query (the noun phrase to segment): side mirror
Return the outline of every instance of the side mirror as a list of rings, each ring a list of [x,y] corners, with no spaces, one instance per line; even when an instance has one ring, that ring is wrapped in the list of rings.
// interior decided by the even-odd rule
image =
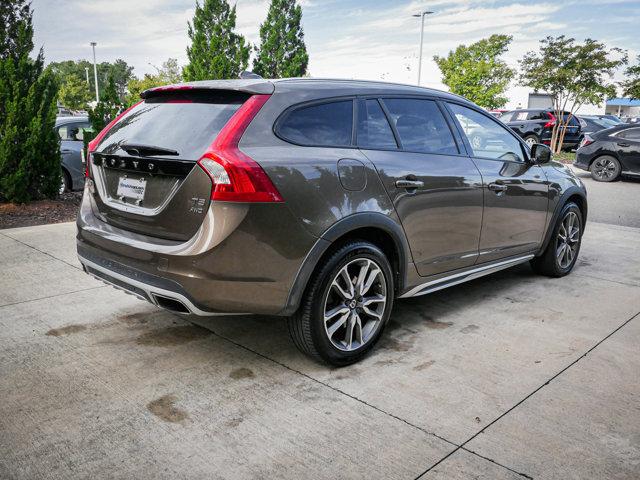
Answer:
[[[537,165],[545,164],[551,161],[552,155],[551,149],[546,145],[537,143],[532,145],[531,150],[531,162]]]

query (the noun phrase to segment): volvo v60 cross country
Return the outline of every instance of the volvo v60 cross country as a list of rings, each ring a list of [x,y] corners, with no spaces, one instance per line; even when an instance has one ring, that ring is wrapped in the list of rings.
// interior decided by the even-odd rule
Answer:
[[[374,346],[388,321],[395,299],[422,295],[527,261],[541,274],[558,277],[568,274],[576,263],[587,214],[586,192],[581,182],[564,166],[551,160],[549,148],[535,143],[530,149],[519,136],[489,114],[459,96],[417,87],[373,82],[305,79],[203,81],[153,89],[142,93],[143,100],[115,120],[89,145],[86,188],[78,218],[77,250],[85,272],[175,313],[206,315],[237,313],[275,314],[288,317],[291,337],[303,352],[337,366],[355,362]],[[482,138],[472,145],[470,135]]]

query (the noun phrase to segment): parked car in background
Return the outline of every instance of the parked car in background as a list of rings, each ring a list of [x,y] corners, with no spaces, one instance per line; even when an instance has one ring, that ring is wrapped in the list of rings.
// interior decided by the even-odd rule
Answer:
[[[640,117],[634,116],[636,117],[625,117],[625,123],[632,124],[639,123],[640,121]]]
[[[56,118],[55,129],[60,139],[62,178],[59,194],[68,191],[83,189],[85,174],[85,169],[82,159],[82,151],[84,147],[84,133],[92,128],[87,116],[65,116]]]
[[[605,129],[614,127],[618,125],[622,124],[622,122],[613,120],[605,116],[595,115],[580,115],[578,118],[581,125],[582,132],[583,136],[591,134],[599,131]]]
[[[610,120],[616,123],[616,124],[620,124],[625,123],[621,118],[615,115],[609,114],[605,114],[603,115],[595,115],[596,117],[601,118],[605,118]]]
[[[85,272],[163,308],[181,314],[212,315],[235,313],[286,315],[292,340],[304,353],[334,365],[352,364],[366,354],[381,336],[395,299],[423,295],[527,261],[539,273],[559,278],[569,273],[576,262],[587,214],[586,190],[570,169],[552,161],[549,147],[538,144],[529,149],[520,137],[481,108],[458,96],[425,88],[376,82],[304,79],[201,81],[147,90],[142,100],[91,141],[87,160],[89,175],[78,217],[77,252]],[[470,143],[470,135],[480,136],[479,148]]]
[[[552,133],[556,121],[556,117],[553,111],[549,109],[522,109],[507,112],[500,116],[500,120],[520,135],[529,146],[538,143],[549,145],[551,141]],[[566,150],[570,150],[578,146],[580,142],[582,134],[580,123],[576,117],[572,116],[567,127],[562,148]]]
[[[498,118],[508,110],[504,109],[491,109],[493,110],[489,110],[488,112],[495,117]]]
[[[598,181],[609,182],[618,179],[622,175],[640,176],[640,125],[623,124],[618,126],[586,135],[577,151],[574,166],[591,172],[591,177]]]

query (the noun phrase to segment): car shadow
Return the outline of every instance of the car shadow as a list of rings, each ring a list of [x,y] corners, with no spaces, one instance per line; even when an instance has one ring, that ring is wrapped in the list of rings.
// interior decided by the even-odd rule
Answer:
[[[528,264],[523,264],[489,276],[483,277],[446,289],[422,296],[394,301],[394,307],[379,346],[402,351],[407,346],[400,340],[408,335],[417,335],[430,330],[444,330],[455,325],[457,316],[481,303],[493,300],[501,300],[510,304],[519,303],[536,302],[537,298],[512,298],[509,293],[514,285],[532,282],[540,277],[533,272]],[[301,354],[290,339],[285,317],[258,315],[203,317],[187,317],[190,321],[240,346],[270,358],[287,359],[301,358]]]

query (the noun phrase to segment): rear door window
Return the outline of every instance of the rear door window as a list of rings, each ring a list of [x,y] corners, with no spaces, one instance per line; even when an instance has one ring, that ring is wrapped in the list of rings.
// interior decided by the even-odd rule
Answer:
[[[505,123],[511,121],[514,115],[514,112],[509,112],[505,113],[499,117],[500,120]]]
[[[358,112],[358,119],[357,142],[359,147],[371,149],[396,149],[397,145],[391,128],[384,113],[377,100],[373,99],[360,101]]]
[[[286,113],[276,129],[279,136],[285,140],[297,144],[307,146],[352,146],[353,118],[353,100],[342,100],[300,107]]]
[[[72,122],[58,127],[58,134],[61,140],[66,141],[83,141],[84,136],[84,132],[91,129],[91,125],[87,122]]]
[[[158,147],[177,151],[179,155],[171,155],[174,159],[198,160],[215,139],[217,135],[231,117],[240,107],[248,96],[234,94],[227,95],[196,91],[194,92],[184,92],[166,93],[148,99],[133,108],[115,125],[108,132],[99,146],[99,151],[117,150],[119,144],[126,143]]]
[[[640,141],[640,128],[631,128],[633,129],[625,130],[623,131],[618,134],[618,138],[619,137],[631,140]]]
[[[403,150],[422,153],[455,154],[459,153],[454,137],[443,115],[435,101],[424,99],[402,98],[388,98],[383,100],[398,133]]]
[[[523,111],[519,111],[521,112],[516,112],[513,119],[515,121],[523,121],[527,120],[529,116],[529,112]]]

